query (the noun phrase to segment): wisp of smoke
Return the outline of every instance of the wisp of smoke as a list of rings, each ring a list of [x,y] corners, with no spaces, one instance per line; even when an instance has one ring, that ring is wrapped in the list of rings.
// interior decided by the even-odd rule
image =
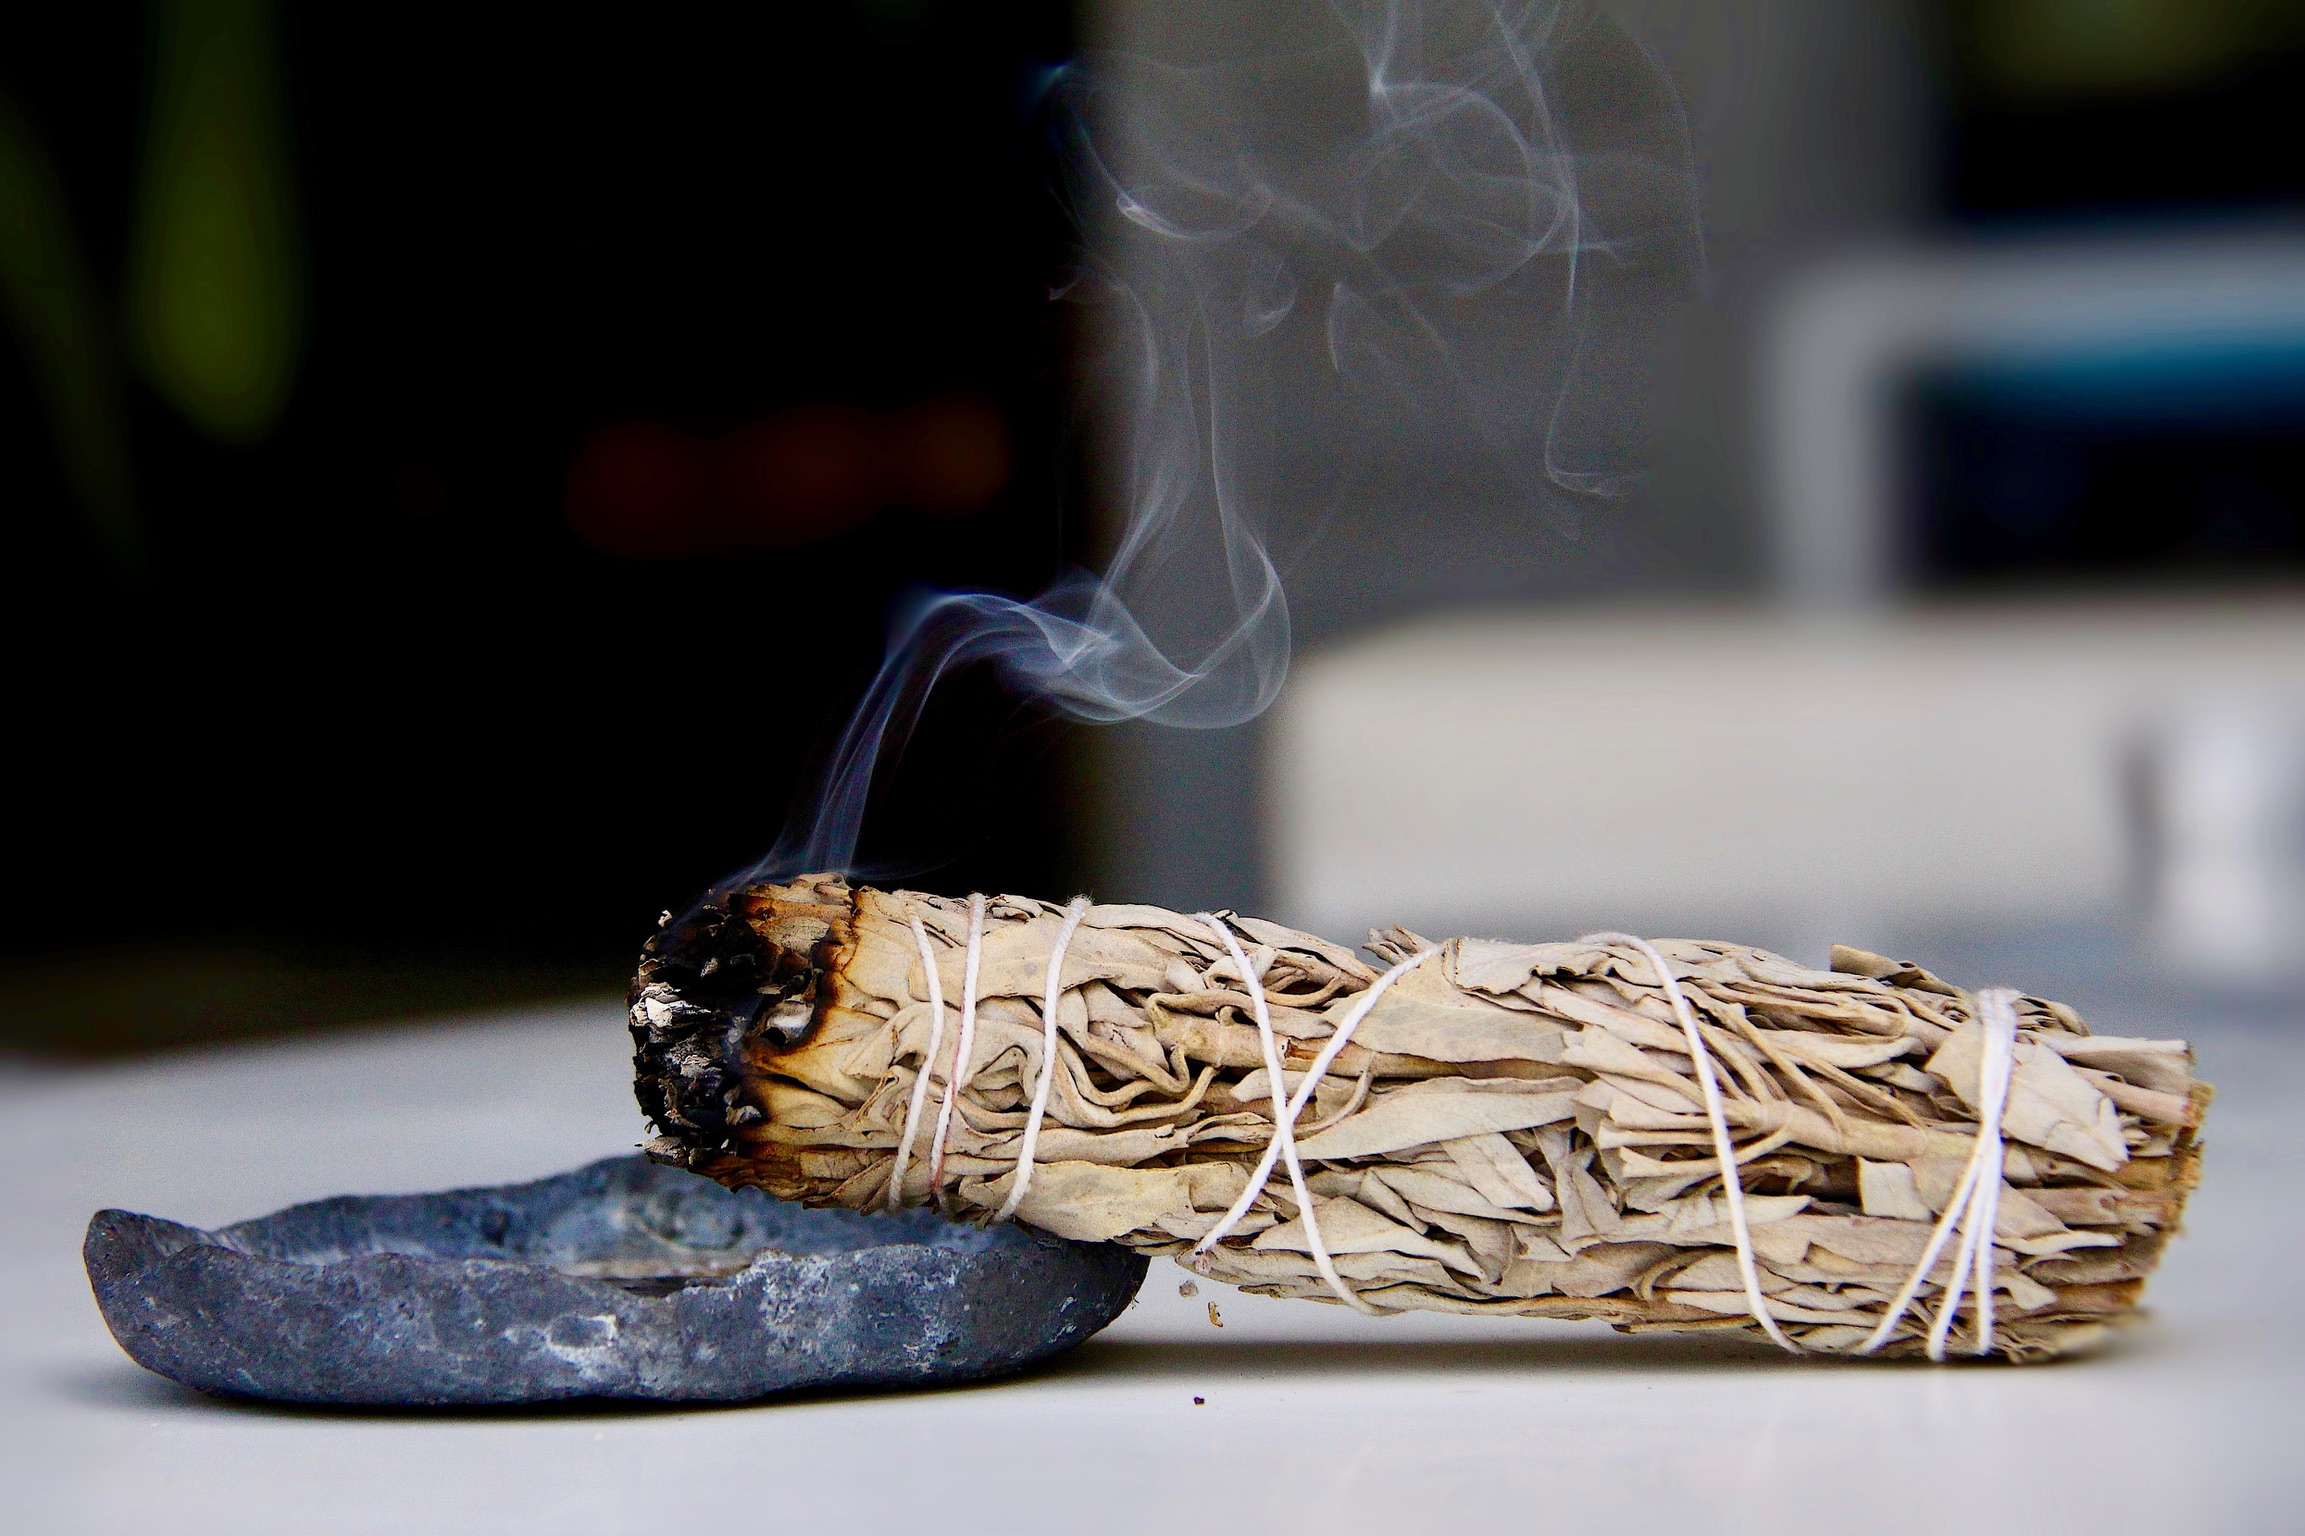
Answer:
[[[1446,433],[1530,491],[1530,503],[1623,496],[1636,482],[1640,385],[1655,321],[1694,285],[1698,257],[1684,129],[1663,71],[1590,5],[1549,0],[1336,0],[1329,31],[1186,66],[1124,53],[1087,59],[1060,74],[1055,115],[1086,255],[1074,294],[1103,304],[1122,393],[1121,536],[1103,574],[1072,572],[1031,602],[978,593],[922,598],[897,616],[882,667],[774,850],[743,879],[852,868],[877,763],[908,735],[931,688],[954,666],[989,661],[1018,692],[1081,720],[1214,728],[1246,722],[1271,705],[1289,670],[1290,606],[1270,546],[1276,432],[1312,356],[1370,432]]]

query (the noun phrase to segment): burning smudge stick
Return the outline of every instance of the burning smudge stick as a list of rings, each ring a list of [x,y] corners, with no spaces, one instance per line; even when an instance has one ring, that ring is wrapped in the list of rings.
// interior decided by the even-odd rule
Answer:
[[[1977,998],[1915,967],[1840,948],[1828,973],[1730,943],[1659,942],[1702,1035],[1736,1151],[1754,1285],[1745,1282],[1689,1041],[1648,958],[1626,943],[1447,941],[1362,1009],[1379,973],[1340,946],[1249,917],[1222,916],[1259,985],[1202,919],[1143,906],[1088,906],[1063,951],[1054,1072],[1019,1218],[1059,1235],[1187,1257],[1241,1198],[1277,1132],[1274,1100],[1255,1014],[1260,984],[1291,1095],[1345,1020],[1362,1016],[1296,1122],[1312,1224],[1286,1176],[1267,1177],[1235,1227],[1191,1262],[1202,1273],[1262,1294],[1333,1300],[1314,1255],[1322,1248],[1361,1305],[1604,1320],[1628,1330],[1757,1331],[1752,1290],[1793,1345],[1820,1352],[1860,1350],[1923,1258],[1978,1143],[1986,1027]],[[860,888],[823,875],[736,890],[659,933],[646,952],[631,997],[639,1096],[657,1129],[651,1153],[719,1180],[822,1206],[885,1203],[900,1141],[951,1089],[967,985],[968,902]],[[2196,1131],[2210,1097],[2183,1042],[2096,1037],[2062,1004],[2018,997],[1991,1268],[1992,1352],[2023,1361],[2073,1351],[2129,1317],[2198,1175]],[[916,1134],[898,1198],[993,1214],[1011,1197],[1044,1049],[1043,998],[1064,912],[1027,898],[998,897],[983,910],[970,1042],[934,1192],[926,1135]],[[1945,1246],[1882,1352],[1919,1353],[1960,1255]],[[1389,963],[1427,951],[1426,941],[1394,929],[1369,946]],[[1974,1298],[1956,1312],[1955,1340],[1975,1330]]]

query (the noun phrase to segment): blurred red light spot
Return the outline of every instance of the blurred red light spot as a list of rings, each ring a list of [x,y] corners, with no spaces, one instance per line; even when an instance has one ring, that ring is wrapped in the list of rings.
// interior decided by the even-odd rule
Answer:
[[[777,412],[725,438],[709,442],[657,423],[623,423],[598,430],[581,446],[568,471],[564,508],[571,528],[591,548],[622,559],[663,559],[728,554],[750,549],[790,549],[839,537],[889,505],[904,505],[933,516],[961,518],[987,509],[1007,489],[1014,464],[1005,417],[986,400],[962,397],[939,400],[886,417],[844,406],[809,406]]]
[[[428,522],[443,516],[447,503],[447,489],[443,478],[427,465],[410,465],[402,469],[395,478],[392,491],[393,503],[402,516],[413,522]]]
[[[720,481],[722,504],[733,521],[732,534],[744,544],[793,547],[836,536],[867,519],[883,502],[881,446],[874,419],[858,409],[818,407],[784,411],[736,435],[729,443]]]
[[[705,538],[710,517],[711,476],[702,446],[681,432],[656,424],[630,423],[603,428],[586,441],[570,465],[566,490],[566,512],[571,528],[585,543],[605,554],[628,558],[670,558],[692,553]]]
[[[1006,423],[997,409],[983,400],[962,398],[937,401],[908,411],[892,425],[892,489],[897,500],[934,516],[960,517],[984,510],[1006,489],[1012,469],[1012,449]]]

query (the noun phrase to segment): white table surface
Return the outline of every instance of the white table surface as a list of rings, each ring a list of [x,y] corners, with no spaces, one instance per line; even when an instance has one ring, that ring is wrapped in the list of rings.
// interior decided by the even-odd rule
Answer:
[[[1599,1327],[1430,1316],[1367,1321],[1336,1308],[1247,1298],[1204,1282],[1200,1301],[1179,1298],[1180,1270],[1157,1261],[1140,1302],[1099,1339],[1029,1378],[956,1391],[820,1396],[705,1410],[585,1405],[543,1411],[342,1413],[211,1399],[140,1370],[107,1336],[81,1273],[78,1244],[89,1213],[111,1204],[210,1226],[330,1193],[411,1191],[532,1178],[631,1147],[639,1135],[617,1012],[593,1007],[93,1068],[0,1070],[8,1241],[0,1255],[0,1527],[23,1532],[920,1532],[1623,1531],[2236,1532],[2305,1530],[2305,1418],[2297,1405],[2302,1331],[2293,1319],[2305,1257],[2297,1222],[2305,1173],[2305,1029],[2195,1034],[2217,1083],[2206,1183],[2151,1292],[2156,1319],[2090,1360],[2030,1368],[1802,1363],[1742,1345],[1618,1337]]]

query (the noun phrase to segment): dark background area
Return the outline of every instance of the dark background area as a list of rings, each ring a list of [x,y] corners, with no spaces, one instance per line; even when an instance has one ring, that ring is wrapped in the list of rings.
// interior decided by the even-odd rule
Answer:
[[[2195,397],[2145,414],[2123,392],[2091,397],[2090,380],[2065,380],[2053,396],[2037,380],[1941,375],[1915,384],[1915,483],[1921,508],[1914,562],[1920,582],[1936,590],[1966,592],[2060,589],[2075,594],[2106,591],[2294,589],[2305,573],[2305,352],[2272,359],[2215,360],[2216,376],[2177,386]],[[2259,391],[2246,405],[2229,397],[2241,382]],[[2134,368],[2113,364],[2099,371],[2118,376]]]
[[[1045,81],[1091,27],[1065,3],[836,0],[801,8],[283,10],[274,28],[300,335],[285,407],[256,434],[217,434],[122,351],[118,421],[133,484],[124,537],[83,505],[20,325],[0,348],[0,527],[5,527],[14,810],[0,833],[0,1047],[88,1052],[616,988],[656,916],[767,849],[818,751],[872,675],[892,601],[917,584],[1029,594],[1093,543],[1075,308],[1049,299],[1072,260],[1042,116]],[[1952,0],[1916,12],[1938,59],[1929,215],[1939,229],[1985,232],[2295,210],[2305,173],[2286,119],[2305,79],[2299,7],[2234,0],[2161,8],[2183,34],[2074,59],[2005,20],[2054,7]],[[2074,426],[1954,379],[1922,443],[1930,579],[1947,586],[2167,563],[2172,548],[2224,568],[2303,563],[2299,419],[2254,420],[2243,433]],[[942,688],[874,820],[878,846],[939,887],[1063,891],[1083,879],[1078,739],[967,674]],[[168,8],[109,3],[0,13],[0,90],[53,169],[88,285],[120,328]],[[2224,487],[2171,518],[2159,485]],[[2159,546],[2122,541],[2150,512]]]
[[[973,7],[887,4],[787,8],[288,10],[279,33],[309,338],[285,415],[255,444],[214,442],[141,383],[125,393],[140,549],[123,561],[74,509],[34,379],[16,348],[0,350],[0,495],[6,502],[17,812],[6,820],[0,948],[16,959],[77,953],[100,994],[142,968],[145,994],[268,956],[270,981],[226,987],[222,1004],[290,1017],[618,982],[658,912],[766,851],[807,761],[871,674],[893,596],[917,581],[1030,594],[1064,550],[1067,311],[1047,298],[1067,252],[1035,117],[1044,73],[1073,49],[1064,5]],[[140,8],[17,7],[0,20],[0,80],[47,147],[99,289],[119,292],[153,64]],[[938,765],[938,783],[888,812],[960,884],[1054,890],[1065,876],[1051,785],[1062,742],[971,679],[942,695],[911,758]],[[208,1032],[199,1005],[113,998],[109,1011],[171,1014],[139,1026],[72,1003],[44,976],[14,1035],[53,1025],[104,1040]],[[958,492],[909,486],[886,467],[944,424],[963,438]],[[727,484],[783,444],[782,480],[748,501]]]
[[[2296,145],[2295,106],[2305,88],[2305,9],[2288,0],[2150,0],[2108,8],[2101,17],[2055,0],[1952,0],[1940,10],[1945,97],[1939,187],[1946,213],[1961,222],[2088,222],[2158,208],[2172,213],[2213,209],[2225,215],[2265,208],[2294,210],[2305,195],[2305,159]]]
[[[1923,586],[1944,591],[2294,585],[2305,578],[2305,344],[2277,334],[2251,342],[2120,352],[2042,372],[1996,368],[1914,380],[1915,567]],[[1937,199],[1944,219],[1986,238],[2198,237],[2296,230],[2305,214],[2305,158],[2293,120],[2305,87],[2305,8],[2285,0],[2219,0],[2127,6],[2090,27],[2052,28],[2047,0],[1957,0],[1943,12],[1946,79]]]

